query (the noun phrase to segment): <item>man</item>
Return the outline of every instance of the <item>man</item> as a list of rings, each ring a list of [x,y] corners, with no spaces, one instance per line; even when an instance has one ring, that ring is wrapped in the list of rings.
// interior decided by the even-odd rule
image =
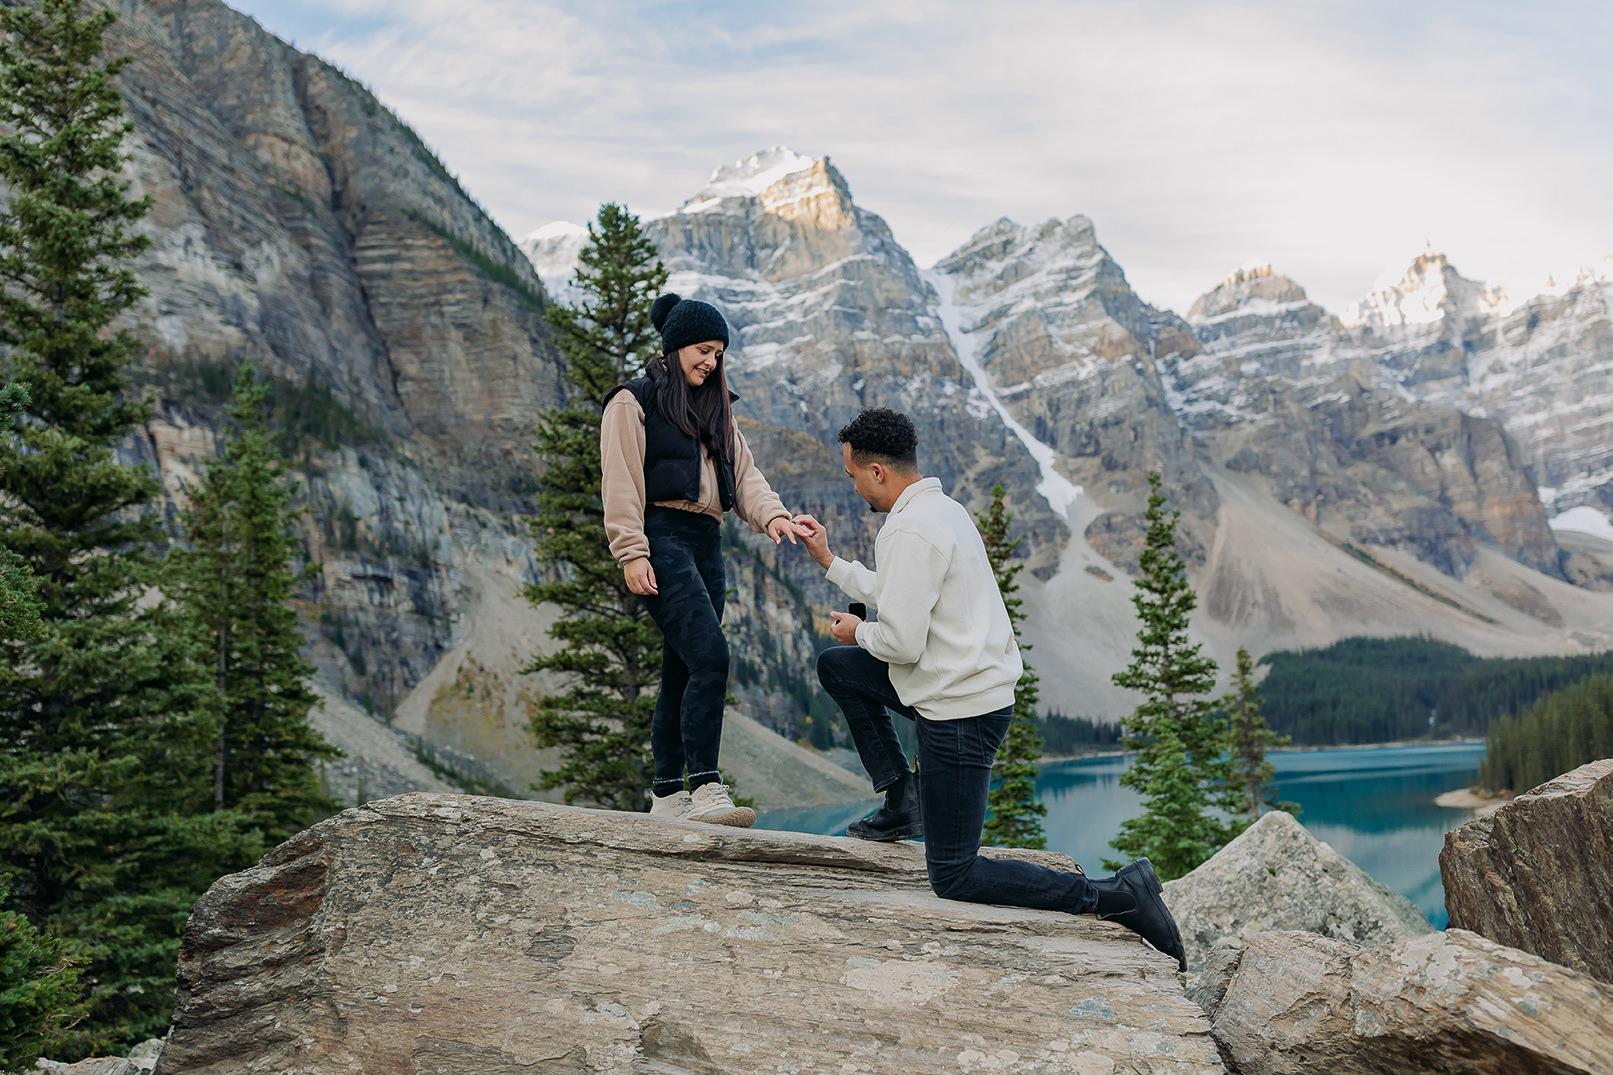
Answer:
[[[824,526],[808,514],[796,517],[811,556],[848,597],[878,609],[878,622],[835,611],[832,632],[839,645],[819,654],[819,682],[843,709],[865,769],[887,800],[878,810],[847,828],[850,835],[879,841],[924,835],[928,876],[935,894],[945,899],[1096,914],[1131,929],[1187,969],[1179,932],[1159,894],[1163,889],[1147,859],[1139,859],[1112,877],[1095,880],[1016,860],[983,858],[978,853],[994,757],[1012,721],[1015,688],[1024,666],[981,538],[967,510],[943,492],[939,479],[922,477],[917,467],[916,432],[907,416],[881,408],[865,410],[839,432],[846,472],[872,512],[889,513],[874,542],[877,572],[832,554]],[[915,721],[919,746],[919,772],[909,771],[887,708]]]

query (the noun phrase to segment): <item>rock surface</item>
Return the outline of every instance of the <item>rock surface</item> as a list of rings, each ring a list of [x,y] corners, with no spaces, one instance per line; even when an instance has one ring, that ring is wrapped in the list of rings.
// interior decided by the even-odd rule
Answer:
[[[163,1039],[147,1039],[132,1050],[127,1057],[108,1057],[90,1058],[72,1063],[66,1063],[40,1058],[33,1069],[34,1073],[50,1073],[54,1075],[148,1075],[153,1071],[164,1045]]]
[[[1487,817],[1480,817],[1448,833],[1439,858],[1450,924],[1613,983],[1613,759],[1592,762],[1517,797]]]
[[[919,846],[650,820],[634,815],[474,797],[413,794],[348,811],[296,837],[252,869],[219,880],[198,903],[186,928],[173,1030],[157,1074],[248,1072],[709,1073],[747,1071],[1210,1073],[1223,1071],[1204,1013],[1184,996],[1172,962],[1118,926],[1087,917],[944,902],[928,893]]]
[[[1299,930],[1369,946],[1396,941],[1432,932],[1432,926],[1416,907],[1318,839],[1285,811],[1269,812],[1194,871],[1165,885],[1164,897],[1182,933],[1190,971],[1199,970],[1212,947],[1222,941],[1245,942],[1258,933],[1277,930]]]
[[[1215,1036],[1230,1067],[1242,1075],[1443,1075],[1613,1074],[1613,995],[1593,979],[1460,929],[1371,948],[1295,931],[1258,934],[1241,953],[1218,949],[1212,971],[1191,982],[1190,993],[1211,1013]]]

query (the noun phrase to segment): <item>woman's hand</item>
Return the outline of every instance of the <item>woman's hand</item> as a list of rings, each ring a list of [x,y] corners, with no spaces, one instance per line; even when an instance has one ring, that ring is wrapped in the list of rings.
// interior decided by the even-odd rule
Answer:
[[[643,596],[657,595],[658,591],[654,572],[648,557],[638,557],[624,565],[624,575],[627,586],[633,593]]]
[[[806,537],[806,532],[787,516],[777,516],[766,525],[766,532],[774,541],[776,545],[781,544],[783,537],[788,537],[792,544],[798,544],[798,539]]]

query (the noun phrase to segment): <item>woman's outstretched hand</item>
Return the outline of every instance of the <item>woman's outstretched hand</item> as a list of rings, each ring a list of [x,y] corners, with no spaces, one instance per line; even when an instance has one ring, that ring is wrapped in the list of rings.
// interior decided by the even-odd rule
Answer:
[[[654,572],[648,557],[638,557],[624,565],[624,575],[627,586],[633,593],[643,596],[657,595],[658,591]]]
[[[805,531],[793,520],[785,516],[777,516],[766,525],[766,531],[776,544],[781,544],[783,538],[788,537],[792,544],[799,544],[798,539],[803,539],[807,536]]]

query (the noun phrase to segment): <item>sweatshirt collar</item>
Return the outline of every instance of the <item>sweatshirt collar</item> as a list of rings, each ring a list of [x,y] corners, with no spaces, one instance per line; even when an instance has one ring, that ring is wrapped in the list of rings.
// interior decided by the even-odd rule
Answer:
[[[942,492],[940,478],[931,476],[924,478],[910,486],[901,494],[891,508],[891,516],[901,512],[915,497],[932,492]]]

